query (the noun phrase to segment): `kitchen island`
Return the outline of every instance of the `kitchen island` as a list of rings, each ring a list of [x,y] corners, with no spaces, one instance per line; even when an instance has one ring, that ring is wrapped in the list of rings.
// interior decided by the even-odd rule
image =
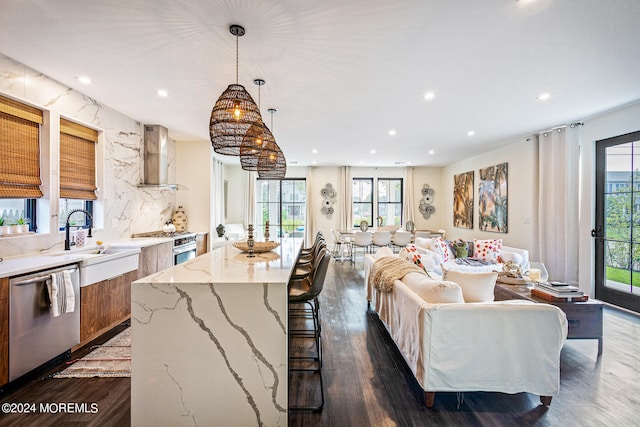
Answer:
[[[258,425],[275,426],[287,424],[288,370],[287,321],[288,282],[303,239],[284,239],[275,251],[257,254],[253,259],[230,244],[189,261],[132,283],[132,356],[131,417],[133,426],[182,425]]]

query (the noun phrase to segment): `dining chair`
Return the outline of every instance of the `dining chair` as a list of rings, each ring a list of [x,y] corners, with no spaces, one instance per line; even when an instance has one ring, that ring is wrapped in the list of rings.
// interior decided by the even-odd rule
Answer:
[[[369,249],[372,243],[372,233],[367,231],[363,232],[359,231],[354,234],[352,245],[351,260],[355,265],[356,248],[360,247],[363,248],[363,260],[364,258],[364,254],[369,251]]]
[[[377,247],[389,247],[391,244],[391,231],[375,231],[372,236],[372,246]]]
[[[412,237],[412,233],[408,231],[397,230],[394,235],[392,241],[393,246],[398,248],[399,250],[407,245],[411,243]]]
[[[334,240],[334,244],[333,253],[334,259],[341,261],[345,261],[345,253],[351,254],[351,240],[349,236],[346,236],[340,233],[338,230],[333,229],[331,230]]]

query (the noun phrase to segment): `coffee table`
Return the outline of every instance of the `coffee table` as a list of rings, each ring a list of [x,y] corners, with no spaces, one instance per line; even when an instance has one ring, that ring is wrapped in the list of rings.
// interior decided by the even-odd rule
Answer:
[[[514,299],[522,299],[540,303],[546,303],[559,307],[566,315],[568,323],[568,339],[594,339],[598,340],[598,356],[602,355],[603,345],[603,303],[597,300],[592,299],[582,302],[559,302],[549,301],[532,295],[526,285],[513,285],[496,283],[494,293],[496,301]]]

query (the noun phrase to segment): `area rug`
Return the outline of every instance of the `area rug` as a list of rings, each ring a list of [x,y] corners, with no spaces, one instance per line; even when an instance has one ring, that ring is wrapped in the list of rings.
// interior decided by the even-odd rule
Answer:
[[[53,378],[76,378],[99,377],[131,377],[131,349],[130,328],[127,328],[111,339],[88,354],[84,357],[70,362],[70,366],[60,372],[53,374]]]

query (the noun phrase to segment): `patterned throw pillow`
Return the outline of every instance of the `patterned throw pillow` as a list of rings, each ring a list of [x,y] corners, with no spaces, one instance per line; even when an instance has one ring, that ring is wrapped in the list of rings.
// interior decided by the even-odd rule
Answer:
[[[498,262],[500,255],[502,247],[502,239],[498,239],[480,240],[474,239],[474,257],[478,259],[483,260],[490,262]]]
[[[426,272],[428,277],[432,277],[429,275],[429,271],[433,269],[433,266],[430,258],[429,258],[426,266],[422,260],[422,255],[418,251],[415,245],[410,244],[401,250],[399,254],[399,258],[412,263],[423,269]]]
[[[443,260],[443,262],[447,262],[450,257],[452,257],[449,250],[449,246],[446,242],[442,237],[437,237],[433,239],[433,241],[434,245],[438,248],[442,256]]]

